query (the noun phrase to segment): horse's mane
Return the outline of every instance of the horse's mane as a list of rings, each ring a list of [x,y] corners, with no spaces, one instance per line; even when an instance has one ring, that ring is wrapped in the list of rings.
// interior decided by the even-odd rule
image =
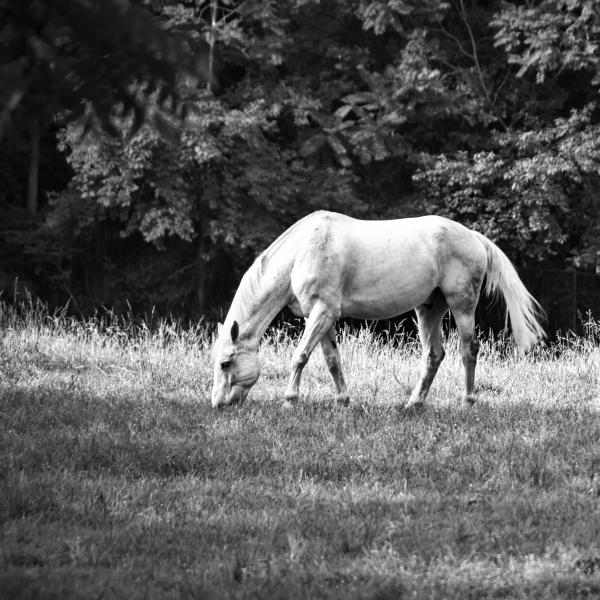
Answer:
[[[247,309],[253,302],[260,291],[264,268],[262,262],[263,252],[255,260],[242,278],[234,297],[230,310],[230,314],[235,315],[238,319],[245,320]]]
[[[242,278],[231,305],[230,313],[241,319],[246,317],[247,309],[256,299],[262,287],[262,281],[264,273],[270,261],[275,254],[296,232],[308,220],[317,213],[312,213],[298,221],[287,229],[270,244],[254,261]]]

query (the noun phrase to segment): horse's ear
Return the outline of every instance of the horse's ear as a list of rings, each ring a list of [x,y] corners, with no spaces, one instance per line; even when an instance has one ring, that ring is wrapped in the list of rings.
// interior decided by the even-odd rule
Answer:
[[[239,333],[239,326],[237,321],[234,321],[231,328],[231,338],[234,343],[238,337]]]

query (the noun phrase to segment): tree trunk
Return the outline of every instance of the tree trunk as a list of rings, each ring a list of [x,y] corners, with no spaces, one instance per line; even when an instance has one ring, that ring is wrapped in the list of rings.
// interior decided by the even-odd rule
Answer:
[[[203,213],[200,218],[199,235],[199,244],[196,271],[196,302],[197,310],[200,315],[204,315],[206,308],[206,286],[208,278],[208,264],[206,258],[206,217]],[[211,0],[210,4],[211,12],[211,23],[210,32],[208,38],[209,47],[208,64],[208,76],[206,86],[208,92],[213,92],[214,70],[214,56],[216,39],[218,0]]]
[[[207,91],[211,92],[213,91],[214,71],[214,52],[216,40],[217,15],[218,5],[218,0],[211,0],[211,26],[209,36],[208,76],[207,81]]]
[[[27,210],[33,215],[37,214],[38,208],[39,167],[40,138],[39,125],[38,117],[34,117],[30,124],[30,153],[27,196]]]
[[[207,250],[208,246],[207,233],[207,218],[205,214],[201,214],[198,230],[198,251],[196,265],[196,307],[199,315],[204,315],[206,310],[207,283],[209,278],[209,268],[207,258]]]
[[[201,244],[198,255],[196,271],[196,299],[197,311],[200,316],[204,315],[206,310],[206,287],[208,270],[206,261],[204,255],[203,249]]]

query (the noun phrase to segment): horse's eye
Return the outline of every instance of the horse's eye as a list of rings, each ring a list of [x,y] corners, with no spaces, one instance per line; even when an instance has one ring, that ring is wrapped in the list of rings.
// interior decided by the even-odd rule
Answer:
[[[231,366],[232,362],[231,360],[226,360],[222,362],[221,363],[221,368],[224,370],[228,369]]]

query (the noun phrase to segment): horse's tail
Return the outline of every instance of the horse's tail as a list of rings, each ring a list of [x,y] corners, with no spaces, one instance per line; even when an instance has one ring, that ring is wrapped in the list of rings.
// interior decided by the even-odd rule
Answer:
[[[516,344],[527,351],[539,340],[546,336],[540,322],[544,315],[544,312],[537,300],[531,295],[520,279],[516,270],[508,258],[500,248],[490,240],[478,232],[474,232],[476,236],[485,247],[487,254],[486,285],[485,290],[486,294],[495,295],[499,290],[504,298],[507,308],[507,315],[510,320]]]

